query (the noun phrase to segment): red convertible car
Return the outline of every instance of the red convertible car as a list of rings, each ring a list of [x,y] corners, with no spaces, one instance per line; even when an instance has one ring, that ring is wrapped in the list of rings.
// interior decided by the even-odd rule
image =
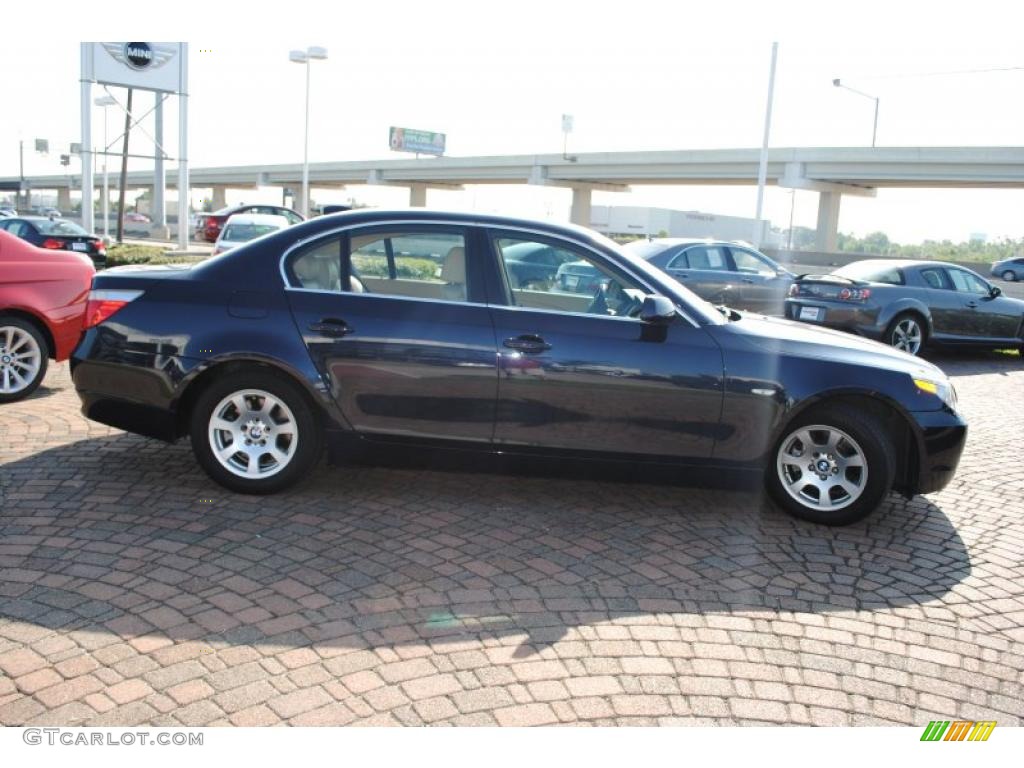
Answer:
[[[60,361],[68,358],[82,334],[95,269],[89,257],[69,251],[42,249],[0,230],[0,403],[11,402],[25,397],[35,390],[44,377],[49,359]]]

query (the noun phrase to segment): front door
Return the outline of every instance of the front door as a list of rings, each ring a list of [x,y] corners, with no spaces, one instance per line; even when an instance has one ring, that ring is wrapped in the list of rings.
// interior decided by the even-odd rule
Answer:
[[[1018,303],[1001,296],[993,296],[991,286],[985,281],[976,275],[963,269],[951,267],[947,269],[952,283],[962,304],[968,335],[979,338],[992,339],[1011,339],[1017,337],[1021,324],[1021,313]]]
[[[380,225],[361,227],[323,237],[291,255],[286,263],[292,314],[312,357],[346,419],[355,431],[363,435],[462,440],[489,443],[492,437],[497,393],[496,339],[466,231],[460,227],[417,223],[413,227]]]
[[[736,283],[738,287],[739,299],[733,306],[759,313],[782,316],[784,307],[784,303],[791,281],[779,275],[775,267],[759,255],[745,249],[729,247],[736,274]]]
[[[646,288],[589,247],[554,238],[491,230],[489,240],[500,267],[521,242],[544,242],[572,252],[605,276],[592,295],[559,291],[557,284],[539,289],[513,289],[505,275],[505,294],[492,309],[499,350],[500,377],[495,445],[699,459],[711,456],[719,426],[723,394],[722,353],[713,339],[701,328],[678,316],[668,325],[652,325],[636,319]]]

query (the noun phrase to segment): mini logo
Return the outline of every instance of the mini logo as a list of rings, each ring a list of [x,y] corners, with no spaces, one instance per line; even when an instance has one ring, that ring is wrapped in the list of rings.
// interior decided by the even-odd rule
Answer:
[[[144,69],[150,66],[154,61],[153,51],[148,42],[127,42],[124,46],[124,55],[125,59],[129,65],[136,69]]]
[[[996,725],[996,721],[938,721],[931,721],[925,729],[919,740],[924,741],[987,741]]]

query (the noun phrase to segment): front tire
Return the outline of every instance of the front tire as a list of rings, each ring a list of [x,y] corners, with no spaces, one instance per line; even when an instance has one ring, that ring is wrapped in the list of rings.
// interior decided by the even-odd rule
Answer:
[[[884,342],[895,348],[916,356],[920,354],[927,341],[927,332],[925,323],[921,316],[912,312],[906,312],[895,317],[886,330],[884,337]]]
[[[837,405],[819,408],[801,416],[788,426],[774,448],[766,473],[766,486],[773,499],[791,515],[815,523],[832,526],[846,525],[865,518],[877,508],[892,488],[895,476],[896,460],[892,441],[878,418],[846,406]]]
[[[30,395],[41,384],[46,372],[51,351],[43,335],[33,323],[16,317],[0,317],[0,403],[14,402]]]
[[[268,494],[280,491],[296,483],[313,468],[319,458],[323,443],[322,430],[307,399],[297,385],[281,376],[261,371],[243,371],[224,376],[200,394],[191,415],[190,430],[193,452],[200,466],[219,484],[233,491],[251,494]]]

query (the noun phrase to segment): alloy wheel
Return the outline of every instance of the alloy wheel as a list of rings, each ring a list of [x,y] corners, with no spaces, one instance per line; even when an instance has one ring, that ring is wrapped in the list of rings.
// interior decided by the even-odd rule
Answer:
[[[0,394],[13,395],[29,387],[38,375],[42,361],[42,352],[36,340],[30,333],[16,326],[0,326]]]
[[[296,452],[299,436],[295,417],[283,400],[263,390],[245,389],[230,394],[221,400],[211,413],[208,428],[209,441],[214,457],[223,467],[236,476],[248,479],[263,479],[277,474],[290,463]]]
[[[780,445],[777,456],[776,467],[781,484],[786,493],[804,507],[818,511],[838,511],[854,503],[864,493],[868,478],[867,459],[859,444],[847,433],[837,428],[825,425],[810,425],[800,427],[788,435]]]
[[[923,341],[923,332],[921,326],[914,318],[906,317],[896,324],[891,337],[891,345],[895,348],[915,355],[920,351]]]
[[[1006,270],[1002,275],[1003,279],[1008,282],[1015,281],[1016,279],[1016,273],[1011,270]]]

